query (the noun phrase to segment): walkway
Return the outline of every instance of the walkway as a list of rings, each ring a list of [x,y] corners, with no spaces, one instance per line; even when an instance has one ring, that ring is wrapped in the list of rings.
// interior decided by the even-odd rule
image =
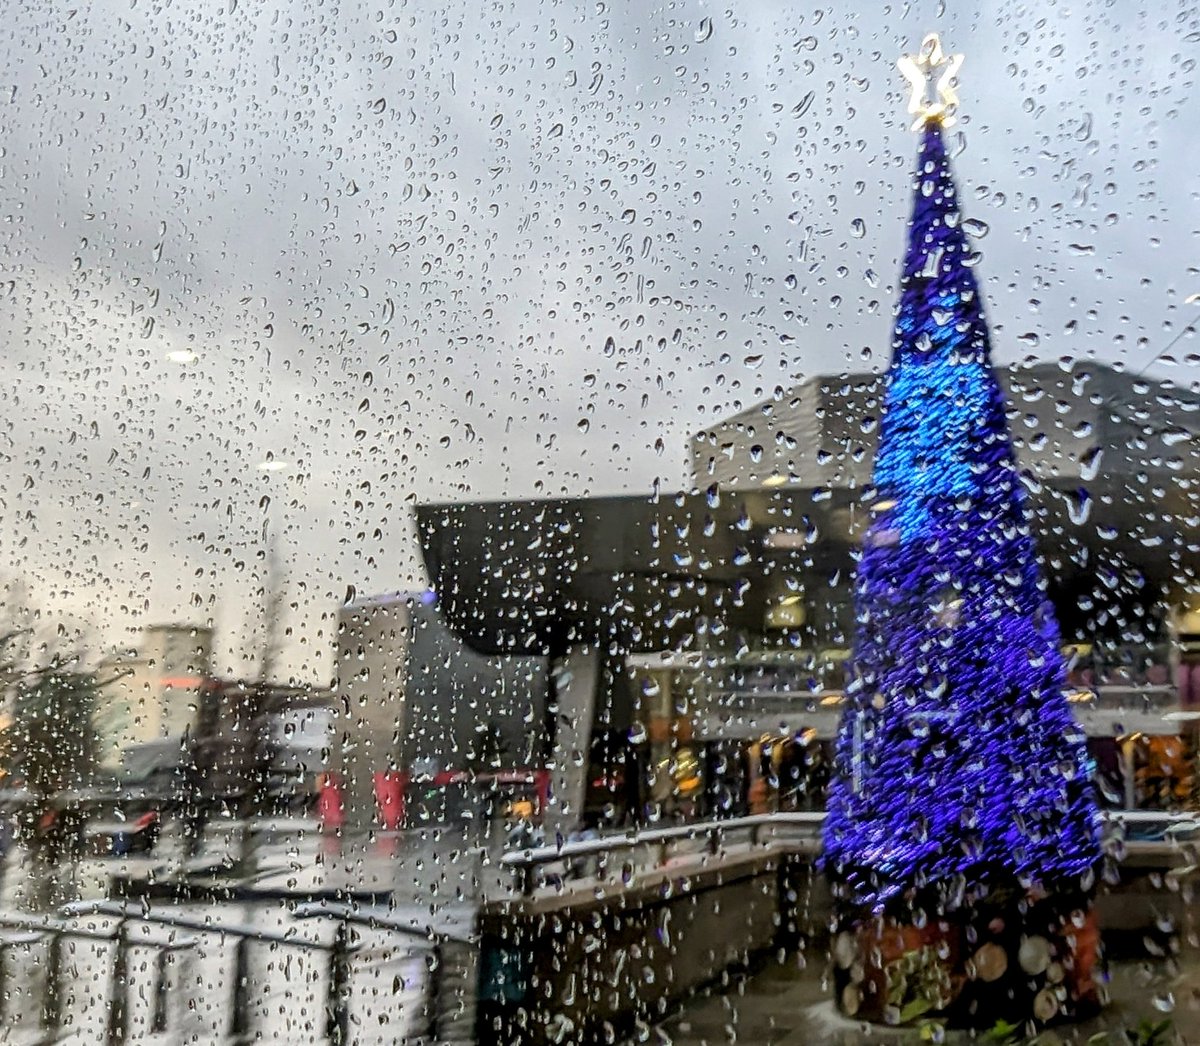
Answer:
[[[734,1042],[765,1046],[859,1046],[863,1044],[914,1044],[924,1041],[915,1030],[884,1030],[845,1019],[838,1014],[823,983],[824,957],[815,954],[806,966],[803,955],[790,955],[781,963],[774,959],[752,974],[732,977],[689,1001],[678,1014],[654,1029],[649,1041],[676,1046],[722,1046]],[[1118,1033],[1143,1021],[1170,1019],[1178,1038],[1171,1041],[1190,1046],[1200,1043],[1200,956],[1193,955],[1180,966],[1162,961],[1113,963],[1110,982],[1111,1004],[1099,1018],[1082,1025],[1057,1028],[1037,1039],[1038,1046],[1089,1043],[1091,1037],[1108,1032],[1112,1046],[1126,1046],[1127,1040]],[[947,1044],[987,1041],[961,1032],[946,1034]]]

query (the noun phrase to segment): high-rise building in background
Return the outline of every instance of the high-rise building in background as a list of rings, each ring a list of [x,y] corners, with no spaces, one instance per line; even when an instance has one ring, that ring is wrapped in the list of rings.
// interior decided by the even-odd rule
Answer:
[[[145,776],[143,764],[158,764],[165,760],[177,762],[184,738],[194,735],[199,724],[201,690],[210,673],[212,630],[205,627],[186,625],[160,625],[143,628],[136,648],[105,658],[97,673],[102,682],[93,721],[99,737],[99,762],[102,769],[131,776]]]

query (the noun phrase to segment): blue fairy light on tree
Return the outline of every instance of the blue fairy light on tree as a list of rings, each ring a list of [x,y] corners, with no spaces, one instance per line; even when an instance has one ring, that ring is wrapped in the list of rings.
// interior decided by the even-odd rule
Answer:
[[[1004,399],[990,365],[989,337],[974,273],[975,257],[964,231],[942,129],[953,121],[958,56],[944,57],[935,35],[900,66],[911,79],[920,147],[875,470],[873,514],[857,570],[855,670],[840,728],[825,836],[825,864],[844,925],[917,926],[949,918],[943,936],[956,937],[948,951],[976,954],[982,946],[974,928],[962,938],[963,925],[980,906],[1003,928],[996,907],[1058,896],[1087,917],[1091,887],[1101,855],[1085,738],[1069,710],[1058,629],[1036,561],[1035,545],[1006,421]],[[1009,955],[1030,933],[1010,926],[992,944],[996,977],[973,979],[1007,984]],[[842,985],[844,1009],[869,1008],[864,985]],[[1052,954],[1060,906],[1047,914],[1041,936]],[[934,101],[924,97],[929,72],[939,72]],[[935,1010],[951,1005],[945,992],[927,1002]],[[880,1007],[894,1004],[878,989]]]

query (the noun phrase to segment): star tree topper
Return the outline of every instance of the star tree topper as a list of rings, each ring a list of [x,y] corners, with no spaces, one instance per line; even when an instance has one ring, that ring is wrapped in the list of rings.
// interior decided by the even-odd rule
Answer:
[[[903,55],[898,61],[898,67],[912,87],[907,111],[916,117],[911,129],[916,130],[931,121],[935,121],[947,128],[954,123],[958,103],[957,88],[957,73],[963,61],[963,54],[947,55],[943,52],[938,34],[932,33],[925,36],[917,55]]]

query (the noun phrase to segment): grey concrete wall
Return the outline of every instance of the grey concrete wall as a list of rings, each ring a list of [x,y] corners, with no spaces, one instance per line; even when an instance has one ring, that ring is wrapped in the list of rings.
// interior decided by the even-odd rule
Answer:
[[[579,647],[554,662],[552,670],[556,723],[551,782],[552,798],[544,820],[545,835],[549,842],[559,835],[566,837],[579,825],[584,806],[593,724],[600,680],[600,655],[594,648]]]
[[[343,779],[346,827],[351,830],[372,827],[377,821],[373,774],[401,768],[401,738],[408,725],[405,708],[405,663],[411,635],[411,598],[396,595],[344,606],[339,616],[338,653],[334,685],[335,705],[331,766]]]
[[[412,609],[413,626],[406,670],[409,716],[403,748],[406,765],[437,764],[439,769],[459,769],[498,761],[505,768],[540,766],[544,756],[544,715],[549,684],[547,659],[527,656],[485,656],[474,652],[449,630],[435,605],[417,602]]]
[[[506,768],[540,765],[544,747],[544,712],[548,683],[545,659],[527,657],[486,657],[475,653],[448,630],[433,603],[417,593],[372,597],[344,608],[340,615],[334,734],[333,769],[340,771],[345,781],[346,821],[349,828],[364,828],[375,824],[374,773],[391,770],[453,770],[497,765]]]
[[[521,1042],[602,1042],[609,1026],[620,1036],[631,1031],[635,1020],[659,1020],[671,1003],[776,944],[784,927],[780,916],[779,863],[774,858],[761,858],[686,878],[688,888],[671,891],[632,889],[625,895],[604,902],[582,903],[550,910],[496,910],[481,920],[484,971],[497,969],[497,954],[505,953],[516,993],[507,1006],[481,1000],[481,1012],[486,1020],[503,1011],[503,1018],[522,1028]],[[793,895],[787,903],[801,905]]]

